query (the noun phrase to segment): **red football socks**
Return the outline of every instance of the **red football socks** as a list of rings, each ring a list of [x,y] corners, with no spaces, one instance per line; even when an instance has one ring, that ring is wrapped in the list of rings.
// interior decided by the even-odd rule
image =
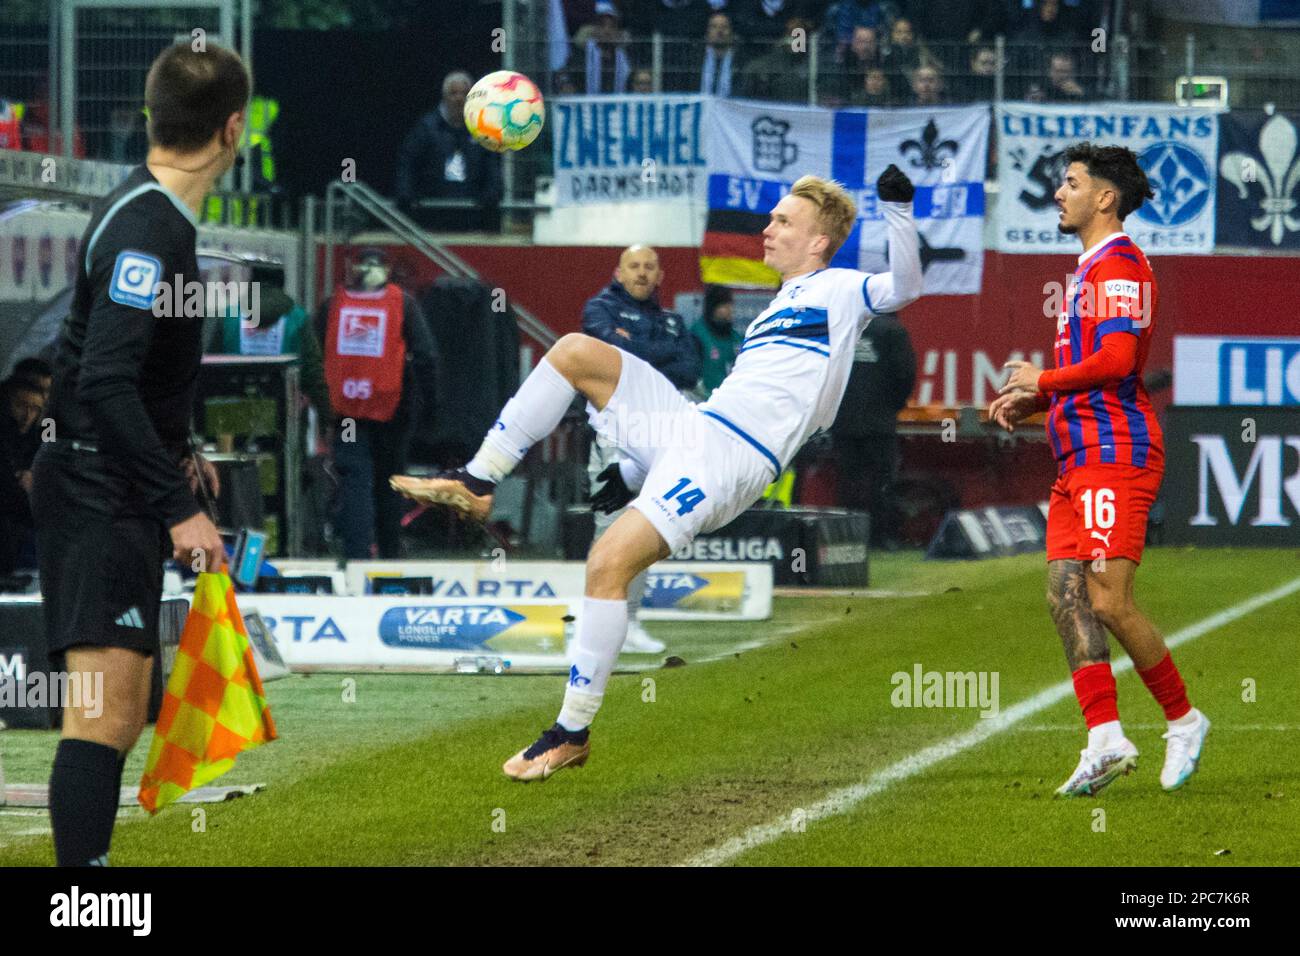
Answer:
[[[1080,704],[1086,724],[1089,729],[1105,723],[1119,720],[1116,685],[1109,662],[1100,662],[1083,667],[1072,673],[1075,692]]]
[[[1174,721],[1187,714],[1191,708],[1181,676],[1169,652],[1159,663],[1150,669],[1137,671],[1150,692],[1163,709],[1167,720]]]

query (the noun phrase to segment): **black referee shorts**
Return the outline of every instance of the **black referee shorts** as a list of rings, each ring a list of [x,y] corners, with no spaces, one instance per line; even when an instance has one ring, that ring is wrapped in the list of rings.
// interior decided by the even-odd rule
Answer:
[[[39,571],[49,655],[60,665],[67,650],[86,646],[123,647],[150,656],[159,652],[159,621],[164,561],[171,556],[170,537],[162,521],[130,504],[133,494],[129,479],[105,455],[72,449],[66,442],[42,445],[33,465],[32,509],[36,527]]]

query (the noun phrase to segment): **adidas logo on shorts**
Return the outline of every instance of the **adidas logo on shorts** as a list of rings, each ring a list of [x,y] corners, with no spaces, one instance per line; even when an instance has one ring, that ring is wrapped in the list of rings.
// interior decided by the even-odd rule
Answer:
[[[137,607],[132,607],[116,619],[115,623],[119,626],[140,629],[144,628],[143,620],[140,612]]]

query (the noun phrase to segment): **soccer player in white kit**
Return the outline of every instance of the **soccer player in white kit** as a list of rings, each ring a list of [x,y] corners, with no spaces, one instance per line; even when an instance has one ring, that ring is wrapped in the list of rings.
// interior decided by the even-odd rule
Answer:
[[[877,196],[888,230],[889,273],[873,274],[828,266],[857,219],[855,201],[838,183],[811,176],[801,177],[773,209],[764,236],[764,262],[781,274],[783,284],[769,306],[750,325],[731,373],[703,404],[693,406],[649,363],[581,333],[565,335],[552,347],[502,411],[474,458],[464,467],[426,479],[394,475],[392,486],[414,500],[449,506],[481,521],[488,516],[494,486],[518,464],[530,447],[554,430],[577,393],[586,397],[592,425],[627,453],[619,471],[631,506],[594,545],[588,557],[585,594],[570,655],[572,665],[557,723],[504,764],[503,771],[517,781],[543,780],[564,767],[584,765],[590,752],[589,731],[628,628],[627,587],[634,576],[703,533],[722,527],[750,506],[816,430],[831,426],[842,398],[858,339],[874,313],[897,311],[920,296],[922,283],[918,236],[912,217],[913,185],[893,164],[877,180]]]

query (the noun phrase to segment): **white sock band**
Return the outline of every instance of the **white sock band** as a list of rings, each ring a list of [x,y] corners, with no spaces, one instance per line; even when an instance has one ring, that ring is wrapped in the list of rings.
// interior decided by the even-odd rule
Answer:
[[[573,387],[544,356],[539,363],[502,410],[497,421],[486,435],[482,447],[466,468],[475,476],[498,482],[508,475],[534,444],[549,435],[558,425],[577,393]]]
[[[609,677],[627,635],[628,613],[626,599],[609,600],[586,597],[583,601],[570,657],[571,668],[564,706],[557,721],[568,730],[575,731],[589,725],[600,705]]]
[[[590,694],[571,686],[566,686],[563,704],[557,722],[565,729],[571,732],[579,731],[589,726],[593,721],[603,700],[603,694]]]

